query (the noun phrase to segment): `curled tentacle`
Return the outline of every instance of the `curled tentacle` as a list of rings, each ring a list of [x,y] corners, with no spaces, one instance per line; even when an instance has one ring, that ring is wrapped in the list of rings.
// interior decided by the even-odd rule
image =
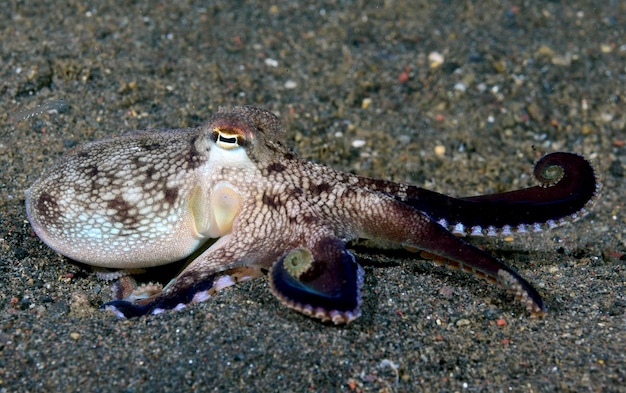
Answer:
[[[335,324],[349,323],[360,315],[361,289],[363,282],[363,270],[355,260],[353,255],[346,249],[342,241],[332,238],[325,238],[317,243],[313,249],[303,248],[296,248],[289,251],[274,264],[270,273],[270,283],[272,291],[285,305],[304,314],[325,321],[331,321]]]
[[[577,218],[576,214],[582,211],[595,195],[598,187],[595,171],[589,162],[581,156],[571,153],[558,152],[546,155],[535,164],[534,175],[541,185],[508,192],[473,197],[455,198],[409,185],[406,190],[392,194],[398,199],[423,212],[436,221],[454,228],[455,232],[479,235],[484,233],[493,234],[495,229],[515,229],[522,230],[526,227],[536,230],[543,224],[553,227],[560,224],[563,219],[570,217]]]

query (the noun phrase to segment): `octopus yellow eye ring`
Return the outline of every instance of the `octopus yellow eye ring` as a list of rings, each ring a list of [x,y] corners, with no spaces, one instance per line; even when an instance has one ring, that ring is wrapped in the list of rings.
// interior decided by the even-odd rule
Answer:
[[[215,143],[221,148],[228,150],[234,149],[241,146],[239,142],[239,135],[235,134],[229,134],[225,133],[220,130],[216,130]]]
[[[314,261],[313,256],[309,249],[303,248],[297,248],[292,250],[285,256],[284,261],[284,266],[286,271],[292,276],[297,279],[303,274],[307,272],[312,266]]]

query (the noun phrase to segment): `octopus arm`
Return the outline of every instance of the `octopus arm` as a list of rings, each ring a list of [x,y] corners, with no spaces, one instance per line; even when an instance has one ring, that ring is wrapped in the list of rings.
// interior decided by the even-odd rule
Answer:
[[[285,305],[308,316],[337,324],[349,323],[360,315],[361,289],[363,282],[363,271],[341,240],[334,238],[323,238],[311,248],[301,247],[292,248],[282,255],[269,255],[257,262],[267,265],[267,260],[271,259],[276,261],[271,268],[270,281],[272,292]],[[112,311],[120,318],[130,318],[150,314],[158,314],[167,310],[184,308],[188,304],[206,300],[219,290],[242,281],[262,276],[265,270],[260,267],[244,265],[224,270],[217,270],[219,264],[209,262],[223,259],[219,248],[203,259],[194,261],[173,281],[160,293],[145,299],[134,300],[126,299],[115,300],[104,304],[102,308]],[[247,258],[239,256],[240,264]],[[220,265],[225,266],[231,262],[225,261]]]
[[[205,301],[217,292],[232,285],[258,277],[263,276],[264,272],[261,268],[249,266],[242,266],[202,276],[188,273],[184,276],[179,276],[162,292],[145,299],[118,299],[105,304],[100,308],[112,311],[120,318],[128,318],[137,317],[149,314],[157,314],[172,309],[180,309],[191,303]]]
[[[265,253],[261,250],[248,250],[232,247],[240,240],[230,235],[226,235],[219,240],[190,263],[184,270],[159,293],[149,298],[140,300],[120,299],[105,303],[102,308],[113,312],[120,318],[130,318],[150,314],[158,314],[171,309],[181,309],[192,303],[205,301],[218,291],[235,284],[263,276],[266,270],[263,261],[268,260],[274,261],[278,256],[273,252]],[[257,251],[259,255],[253,255]]]
[[[455,236],[436,223],[430,222],[422,233],[429,238],[427,242],[420,241],[419,248],[423,250],[423,256],[449,268],[472,273],[477,277],[498,285],[514,295],[525,307],[532,316],[540,316],[546,313],[546,309],[542,297],[533,286],[513,269],[489,254]]]
[[[314,245],[312,249],[302,247],[291,249],[275,262],[270,272],[270,283],[273,294],[286,306],[311,317],[339,324],[349,323],[360,315],[361,289],[363,282],[363,270],[341,240],[334,238],[323,238]]]
[[[389,198],[381,201],[379,209],[372,209],[371,214],[362,221],[362,228],[366,229],[361,235],[368,238],[380,238],[401,244],[408,249],[421,250],[424,255],[450,268],[461,270],[471,273],[478,277],[499,285],[515,295],[532,315],[539,316],[546,312],[542,298],[535,288],[513,269],[486,252],[457,237],[441,225],[407,204]]]
[[[506,226],[514,228],[522,226],[548,223],[553,225],[564,219],[583,211],[585,207],[596,195],[598,184],[594,170],[589,162],[577,154],[559,152],[546,155],[535,164],[534,175],[540,185],[515,191],[480,196],[461,198],[454,198],[421,188],[409,186],[404,196],[396,196],[396,198],[426,214],[435,221],[445,222],[451,226],[462,224],[468,233],[474,228],[481,228],[484,232],[491,227],[502,228]]]

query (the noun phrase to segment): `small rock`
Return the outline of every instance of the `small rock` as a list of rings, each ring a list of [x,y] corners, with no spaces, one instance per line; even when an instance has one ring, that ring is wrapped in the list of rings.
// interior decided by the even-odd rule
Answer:
[[[464,93],[467,89],[467,85],[461,82],[459,82],[454,85],[454,90]]]
[[[270,58],[266,58],[264,61],[267,66],[274,67],[278,67],[279,64],[277,60]]]
[[[352,146],[355,148],[359,148],[365,146],[366,142],[365,140],[360,139],[356,139],[352,141]]]
[[[443,64],[445,60],[443,55],[438,52],[434,51],[429,54],[428,57],[430,68],[437,68],[442,64]]]
[[[460,319],[456,322],[456,326],[458,327],[462,327],[465,326],[470,325],[470,321],[467,319]]]

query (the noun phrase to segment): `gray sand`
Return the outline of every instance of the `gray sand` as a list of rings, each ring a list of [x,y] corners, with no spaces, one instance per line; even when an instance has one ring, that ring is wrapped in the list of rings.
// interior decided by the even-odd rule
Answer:
[[[89,392],[274,391],[289,392],[377,391],[626,392],[626,341],[624,171],[626,160],[626,30],[624,2],[534,2],[489,2],[306,2],[243,3],[179,1],[175,4],[101,1],[88,8],[81,2],[10,1],[0,15],[2,61],[0,65],[0,212],[0,391],[80,391]],[[303,157],[354,173],[408,182],[460,197],[532,186],[531,165],[542,153],[560,150],[580,152],[594,161],[603,183],[602,195],[584,219],[556,230],[501,239],[472,240],[516,268],[542,291],[550,311],[544,319],[532,319],[503,291],[459,272],[451,272],[404,253],[359,249],[357,257],[366,269],[363,316],[346,328],[323,325],[280,306],[263,279],[232,287],[206,302],[173,313],[122,321],[97,307],[111,298],[109,284],[96,279],[87,267],[70,262],[46,247],[32,232],[25,216],[24,191],[44,169],[71,146],[133,128],[194,126],[209,118],[219,105],[256,104],[280,114],[289,130],[288,140]],[[18,122],[23,109],[55,104],[63,97],[69,107],[61,114],[42,113]]]

